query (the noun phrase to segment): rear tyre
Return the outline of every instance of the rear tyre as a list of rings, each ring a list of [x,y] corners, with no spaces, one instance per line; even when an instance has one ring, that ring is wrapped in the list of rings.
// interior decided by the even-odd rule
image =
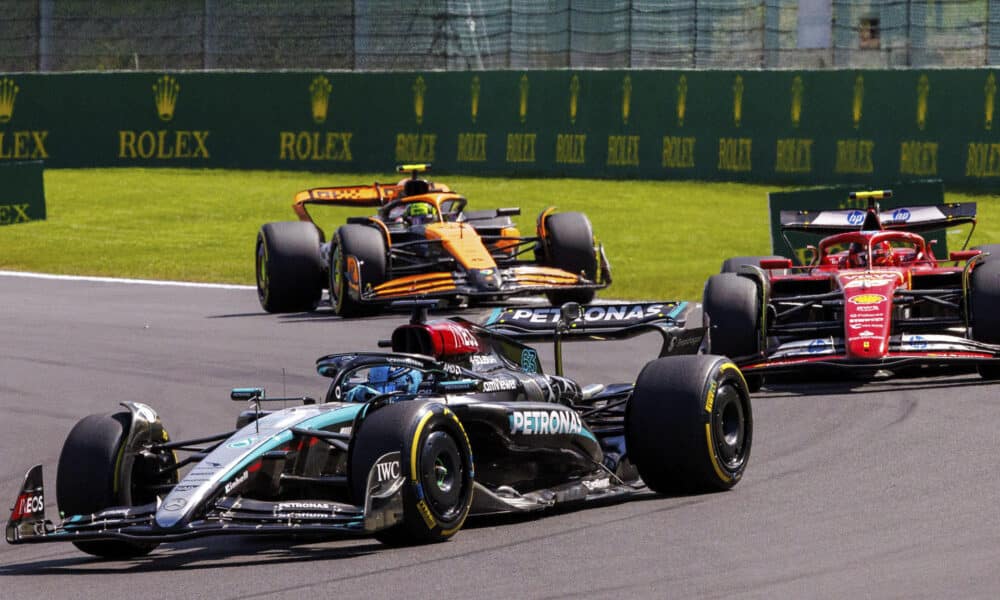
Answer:
[[[780,260],[784,257],[773,255],[769,256],[739,256],[726,259],[722,264],[720,273],[738,273],[742,265],[751,265],[759,267],[762,260],[776,259]]]
[[[706,283],[703,302],[703,309],[709,323],[709,353],[723,355],[734,359],[757,354],[761,349],[760,333],[761,305],[757,284],[750,278],[731,273],[722,273],[710,277]],[[751,391],[757,392],[762,384],[762,377],[752,376],[747,378]]]
[[[96,513],[111,507],[139,506],[155,501],[156,494],[151,487],[158,482],[150,479],[157,470],[145,460],[137,456],[128,473],[118,474],[131,421],[131,414],[127,411],[110,414],[95,414],[84,418],[72,429],[63,446],[58,463],[56,492],[59,509],[65,516]],[[159,545],[154,542],[136,542],[120,540],[72,542],[76,547],[86,553],[105,558],[128,558],[146,555]],[[176,478],[173,474],[159,483],[176,483]],[[167,460],[173,465],[172,453]]]
[[[329,270],[330,280],[329,285],[331,306],[338,315],[346,318],[364,316],[378,311],[378,306],[360,302],[357,297],[361,292],[360,285],[366,288],[378,286],[386,280],[387,272],[387,256],[388,252],[383,234],[373,227],[357,224],[347,224],[338,229],[331,249]]]
[[[627,454],[649,489],[662,494],[709,492],[730,489],[741,480],[750,456],[753,426],[750,392],[739,369],[724,357],[708,355],[687,355],[657,359],[647,364],[640,373],[633,394],[626,405],[625,429]]]
[[[256,279],[258,295],[261,306],[269,313],[299,312],[314,310],[320,301],[324,284],[323,263],[320,253],[321,235],[317,227],[311,223],[297,221],[269,223],[261,227],[256,244]]]
[[[985,251],[995,252],[993,256],[987,258],[983,263],[975,266],[972,273],[970,291],[970,316],[973,338],[977,341],[1000,345],[1000,313],[997,309],[1000,304],[1000,259],[993,259],[994,256],[1000,257],[1000,246],[994,245],[995,249],[986,250],[991,246],[979,247]],[[1000,365],[981,365],[977,368],[981,376],[986,379],[1000,379]]]
[[[545,228],[546,234],[545,265],[561,269],[576,275],[582,275],[590,281],[597,281],[598,263],[591,223],[584,213],[574,212],[550,214],[545,220]],[[591,288],[581,290],[556,290],[545,293],[552,305],[557,306],[567,302],[590,303],[597,292]]]
[[[472,500],[473,476],[472,450],[464,429],[454,413],[441,404],[415,401],[405,401],[380,408],[362,420],[351,446],[349,481],[354,502],[360,506],[364,504],[369,471],[378,459],[388,453],[399,452],[401,473],[405,480],[402,490],[404,510],[403,523],[376,533],[375,537],[386,544],[405,545],[445,541],[458,532],[468,515]]]
[[[1000,244],[985,244],[971,248],[974,250],[979,250],[984,253],[988,253],[991,255],[985,258],[986,261],[991,261],[1000,262]]]

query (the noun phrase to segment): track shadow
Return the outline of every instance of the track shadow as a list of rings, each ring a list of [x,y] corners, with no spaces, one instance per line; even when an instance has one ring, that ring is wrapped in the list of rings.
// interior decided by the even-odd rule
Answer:
[[[913,390],[954,389],[973,386],[991,385],[989,381],[983,379],[977,374],[954,375],[942,376],[934,378],[857,380],[831,381],[787,381],[764,385],[760,397],[770,397],[869,394],[897,393],[902,390]]]
[[[404,308],[397,308],[387,309],[377,314],[359,318],[345,319],[336,314],[332,309],[327,307],[308,312],[273,314],[264,311],[207,315],[206,318],[215,319],[254,318],[267,317],[277,319],[279,323],[325,322],[329,321],[362,322],[384,320],[397,320],[401,317],[405,317],[412,313],[412,309]],[[469,307],[453,307],[430,310],[430,316],[442,318],[450,316],[462,316],[473,320],[477,320],[490,310],[501,307],[520,306],[520,304],[506,303],[484,303]],[[529,303],[523,306],[531,306]]]
[[[366,555],[387,547],[374,540],[365,539],[364,543],[347,546],[329,546],[330,542],[344,542],[327,538],[306,537],[300,538],[264,538],[248,536],[234,536],[224,540],[216,539],[209,542],[185,542],[171,545],[140,558],[126,560],[108,561],[80,553],[68,557],[0,565],[0,576],[23,576],[85,574],[91,575],[213,569],[254,566],[268,566],[309,561],[348,559]]]

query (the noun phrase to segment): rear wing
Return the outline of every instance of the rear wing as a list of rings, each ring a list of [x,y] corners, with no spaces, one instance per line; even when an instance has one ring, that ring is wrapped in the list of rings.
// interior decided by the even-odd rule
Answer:
[[[313,221],[306,208],[309,205],[321,205],[345,207],[380,207],[401,197],[404,188],[404,184],[389,184],[376,182],[370,185],[343,186],[315,188],[299,192],[295,195],[294,201],[292,206],[299,219],[305,221]],[[451,192],[450,188],[443,184],[430,183],[428,192]]]
[[[698,353],[704,334],[701,303],[688,302],[653,302],[630,304],[593,304],[582,307],[582,316],[560,329],[560,336],[564,341],[625,339],[653,331],[659,333],[664,340],[659,356]],[[560,307],[512,307],[495,309],[481,325],[486,329],[520,341],[554,340],[561,313]]]
[[[877,215],[882,228],[888,230],[905,230],[917,233],[932,231],[964,224],[976,224],[976,202],[927,206],[902,207],[888,210]],[[796,231],[826,235],[869,228],[866,222],[867,211],[858,209],[851,210],[825,210],[815,211],[801,210],[780,211],[780,220],[782,231]]]

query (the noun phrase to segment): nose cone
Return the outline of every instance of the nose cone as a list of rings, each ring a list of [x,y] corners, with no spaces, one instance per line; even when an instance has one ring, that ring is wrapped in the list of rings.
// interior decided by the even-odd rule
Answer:
[[[502,286],[502,277],[497,269],[480,269],[470,271],[469,275],[472,282],[478,289],[489,291],[499,291]]]

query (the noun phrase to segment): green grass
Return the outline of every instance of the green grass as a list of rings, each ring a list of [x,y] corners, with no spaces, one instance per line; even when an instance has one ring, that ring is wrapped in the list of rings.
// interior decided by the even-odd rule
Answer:
[[[331,174],[290,172],[152,169],[106,169],[98,170],[49,170],[44,174],[48,217],[46,221],[0,227],[0,269],[51,273],[252,284],[254,280],[253,252],[257,230],[264,222],[295,219],[289,205],[295,192],[311,187],[396,180],[392,174]],[[587,212],[613,266],[614,283],[602,296],[635,299],[699,299],[704,281],[728,256],[770,254],[766,192],[782,189],[776,186],[726,183],[557,179],[509,179],[474,177],[443,177],[439,178],[470,200],[470,209],[520,205],[523,215],[516,219],[523,234],[533,234],[536,215],[548,205]],[[980,224],[972,243],[1000,243],[1000,197],[948,193],[948,201],[978,201]],[[319,209],[313,211],[328,234],[349,215],[368,215],[369,210]]]

